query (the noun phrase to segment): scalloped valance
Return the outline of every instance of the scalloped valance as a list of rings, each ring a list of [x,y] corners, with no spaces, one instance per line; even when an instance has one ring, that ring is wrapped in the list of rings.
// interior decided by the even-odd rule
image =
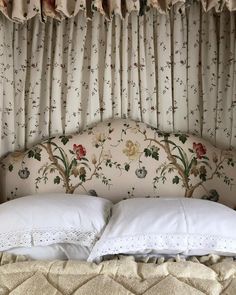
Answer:
[[[94,11],[97,11],[109,19],[115,14],[119,15],[123,18],[127,14],[133,11],[135,11],[141,15],[145,13],[148,9],[153,8],[157,9],[160,13],[164,13],[174,5],[182,7],[185,5],[189,5],[199,1],[202,3],[203,8],[206,12],[213,8],[218,12],[222,11],[225,8],[231,11],[236,11],[236,0],[0,0],[0,11],[9,19],[15,22],[24,22],[32,18],[38,14],[44,22],[48,16],[59,20],[72,17],[76,15],[80,12],[83,12],[90,19]]]

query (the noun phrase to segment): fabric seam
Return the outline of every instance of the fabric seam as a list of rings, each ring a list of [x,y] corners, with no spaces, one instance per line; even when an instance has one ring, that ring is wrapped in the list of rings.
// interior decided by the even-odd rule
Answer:
[[[187,249],[185,250],[189,251],[189,225],[188,223],[186,211],[183,203],[181,199],[179,199],[180,204],[182,209],[185,221],[186,226],[187,242]]]

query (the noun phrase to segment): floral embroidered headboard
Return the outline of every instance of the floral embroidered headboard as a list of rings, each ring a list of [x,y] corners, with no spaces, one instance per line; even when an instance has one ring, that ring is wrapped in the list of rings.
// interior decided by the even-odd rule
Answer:
[[[52,192],[80,193],[100,196],[110,199],[115,202],[122,199],[136,197],[192,197],[208,199],[221,202],[234,208],[236,204],[236,152],[220,150],[203,140],[188,134],[170,134],[161,132],[142,123],[124,119],[101,123],[79,134],[68,136],[63,135],[51,138],[24,152],[17,152],[10,154],[1,161],[1,202],[33,193]]]

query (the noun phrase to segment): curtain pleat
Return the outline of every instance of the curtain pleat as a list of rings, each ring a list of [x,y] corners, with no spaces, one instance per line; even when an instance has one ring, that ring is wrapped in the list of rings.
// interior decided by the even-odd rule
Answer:
[[[4,91],[2,92],[15,91],[10,94],[6,95],[1,95],[1,101],[5,105],[9,101],[12,105],[11,113],[9,113],[10,117],[8,118],[2,118],[3,122],[2,127],[3,128],[9,124],[13,125],[6,132],[7,136],[9,136],[7,140],[4,140],[6,147],[6,151],[13,148],[13,147],[17,148],[19,146],[25,146],[26,138],[25,130],[26,124],[25,97],[26,85],[24,82],[27,78],[28,73],[27,68],[27,50],[23,49],[28,44],[26,44],[28,37],[28,32],[25,26],[19,25],[16,24],[14,30],[8,22],[4,28],[6,30],[4,35],[9,37],[8,42],[9,45],[12,44],[12,40],[14,40],[14,44],[13,48],[8,46],[9,53],[7,57],[7,52],[2,56],[4,60],[3,62],[5,67],[9,67],[11,65],[9,69],[10,71],[8,75],[4,69],[1,73],[4,80],[8,76],[10,83],[5,84],[4,87],[0,87]],[[2,114],[6,111],[6,107],[0,110],[4,111]],[[12,136],[8,135],[12,132]],[[7,31],[11,34],[6,34]],[[10,25],[10,28],[7,26]],[[1,36],[0,40],[2,40]]]
[[[0,15],[0,121],[1,127],[0,154],[4,155],[8,152],[29,147],[43,139],[56,134],[77,132],[94,123],[111,118],[127,117],[144,122],[165,131],[178,131],[194,133],[209,140],[215,145],[236,148],[236,23],[235,14],[225,11],[217,15],[213,10],[206,14],[197,2],[183,13],[175,8],[166,14],[160,14],[156,9],[151,9],[143,16],[139,16],[133,11],[123,19],[116,15],[111,21],[107,21],[99,12],[95,12],[91,22],[87,22],[86,16],[81,12],[71,19],[67,19],[59,23],[51,18],[45,25],[36,17],[24,24],[15,24]]]
[[[231,29],[234,35],[234,41],[232,41],[232,46],[234,54],[233,60],[234,58],[234,64],[232,64],[232,85],[231,89],[232,93],[232,103],[231,110],[232,114],[231,131],[231,139],[230,146],[235,147],[236,147],[236,77],[236,61],[235,63],[236,57],[236,38],[235,23],[236,21],[235,16],[233,17],[231,17]]]
[[[112,61],[112,65],[110,66],[110,70],[114,69],[113,73],[112,98],[112,104],[113,116],[116,117],[121,117],[122,113],[122,83],[121,79],[122,73],[122,67],[121,69],[122,63],[121,57],[122,51],[121,39],[122,33],[122,26],[121,19],[119,18],[115,18],[113,28],[113,33],[114,39],[112,51],[113,60]],[[109,114],[106,114],[106,117],[109,117]],[[104,98],[106,94],[104,92]]]
[[[227,138],[227,142],[229,145],[231,140],[232,120],[232,98],[233,94],[232,90],[233,88],[232,86],[234,82],[233,77],[234,77],[233,72],[235,60],[235,42],[236,38],[234,28],[232,26],[233,19],[228,18],[221,15],[219,21],[219,39],[222,41],[219,43],[218,64],[218,77],[217,85],[218,83],[217,104],[217,119],[216,138],[216,142],[224,143],[225,137]],[[228,27],[228,30],[224,29]]]
[[[122,26],[121,49],[121,61],[122,65],[121,74],[121,112],[123,116],[128,117],[128,111],[130,106],[128,104],[128,60],[130,60],[130,55],[131,51],[129,50],[128,52],[128,29],[127,31],[128,23],[128,18],[127,18],[122,22]],[[123,52],[127,52],[124,55]]]
[[[173,21],[172,48],[172,56],[173,60],[172,64],[173,76],[173,101],[174,115],[173,126],[175,130],[181,130],[184,132],[188,132],[188,121],[187,123],[188,115],[188,107],[187,84],[187,75],[188,71],[186,70],[188,61],[187,56],[188,50],[187,37],[188,29],[187,24],[187,20],[186,16],[178,13],[174,13]],[[195,59],[193,56],[193,60]]]
[[[92,23],[90,51],[89,63],[88,68],[89,72],[88,87],[88,96],[83,99],[89,101],[84,103],[88,104],[87,105],[87,115],[83,123],[89,124],[91,122],[97,122],[101,120],[101,116],[104,108],[102,108],[103,98],[102,93],[102,89],[104,82],[103,78],[105,78],[104,74],[105,62],[105,51],[107,39],[105,37],[106,33],[106,28],[102,18],[98,13]],[[106,95],[110,98],[109,94]],[[84,82],[87,83],[87,81]]]
[[[139,20],[134,13],[132,13],[130,19],[128,31],[128,47],[127,49],[130,53],[130,57],[128,61],[128,70],[127,68],[128,76],[126,79],[128,79],[128,115],[136,120],[141,120],[141,104],[140,99],[142,84],[140,84],[139,74],[141,70],[142,64],[140,64],[139,55]]]
[[[21,135],[25,138],[24,134],[21,133],[21,126],[18,125],[15,118],[14,113],[17,109],[20,116],[20,103],[14,100],[15,94],[15,89],[20,92],[23,90],[17,88],[13,80],[14,80],[15,69],[14,68],[14,53],[12,49],[12,43],[14,31],[14,25],[10,23],[5,19],[1,19],[1,23],[0,36],[1,40],[0,51],[0,63],[1,67],[0,88],[1,102],[0,100],[1,112],[1,154],[5,153],[9,150],[15,149],[19,144],[24,147],[24,139],[17,138],[22,136]],[[19,124],[22,124],[22,127],[24,127],[24,121],[20,120]]]
[[[216,130],[217,124],[216,120],[217,104],[217,93],[218,57],[218,43],[217,36],[218,32],[217,25],[217,16],[210,12],[208,16],[203,13],[202,20],[202,38],[201,49],[202,57],[201,55],[202,71],[202,81],[203,111],[202,116],[203,118],[202,135],[209,140],[215,143],[216,139]]]
[[[204,137],[210,140],[215,144],[225,146],[236,146],[231,144],[235,141],[235,136],[232,125],[234,124],[233,115],[235,111],[235,90],[234,86],[235,80],[235,17],[233,14],[228,14],[225,12],[220,15],[216,15],[211,12],[208,16],[203,14],[202,36],[203,40],[202,45],[202,70],[203,92],[203,137]]]
[[[154,61],[156,65],[156,79],[157,83],[156,83],[158,91],[157,94],[157,126],[160,130],[173,131],[173,104],[172,87],[173,83],[172,78],[172,59],[171,55],[172,53],[171,26],[170,15],[165,16],[163,15],[156,15],[155,13],[156,20],[154,24],[155,25],[156,45],[156,53]]]
[[[157,125],[157,96],[156,77],[156,73],[155,62],[155,52],[154,25],[153,26],[155,16],[152,14],[144,16],[144,18],[140,18],[139,25],[139,66],[140,102],[140,107],[141,119],[151,125]]]
[[[199,5],[194,4],[189,12],[188,17],[186,21],[187,29],[187,61],[186,65],[187,69],[187,103],[187,128],[189,132],[201,136],[202,126],[202,108],[201,75],[201,62],[200,58],[201,50],[201,11],[198,6]]]
[[[114,51],[113,46],[115,46],[116,41],[112,42],[113,38],[114,38],[113,34],[113,30],[114,24],[109,23],[107,26],[106,30],[105,51],[104,58],[105,62],[104,69],[104,75],[101,74],[102,79],[101,79],[103,84],[101,88],[103,92],[99,96],[101,113],[102,117],[104,120],[110,117],[111,115],[114,116],[114,108],[115,106],[113,105],[114,101],[113,89],[114,77],[113,73],[115,73],[115,64],[114,59],[116,56],[116,51]],[[106,108],[102,101],[107,99],[105,99],[105,98],[106,96],[110,97],[110,99],[106,104]],[[101,78],[97,77],[99,81],[99,79]]]
[[[82,109],[83,95],[81,87],[83,76],[84,69],[83,69],[85,53],[85,47],[87,31],[87,25],[85,25],[85,19],[77,18],[76,26],[70,21],[70,26],[71,36],[68,40],[67,62],[70,67],[68,74],[68,91],[66,99],[67,103],[67,111],[69,115],[69,120],[67,120],[66,128],[66,132],[69,133],[79,129],[79,127],[82,123],[81,115],[82,113]]]

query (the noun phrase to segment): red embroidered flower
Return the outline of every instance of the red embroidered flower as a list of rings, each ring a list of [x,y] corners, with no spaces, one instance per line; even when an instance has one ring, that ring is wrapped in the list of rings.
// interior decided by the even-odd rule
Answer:
[[[78,145],[74,144],[73,146],[73,150],[76,155],[77,160],[82,160],[80,159],[86,155],[86,151],[85,147],[84,147],[80,144]]]
[[[203,155],[207,154],[206,153],[206,149],[204,145],[200,143],[195,143],[194,141],[193,146],[193,150],[194,150],[196,154],[198,159],[202,159]]]

